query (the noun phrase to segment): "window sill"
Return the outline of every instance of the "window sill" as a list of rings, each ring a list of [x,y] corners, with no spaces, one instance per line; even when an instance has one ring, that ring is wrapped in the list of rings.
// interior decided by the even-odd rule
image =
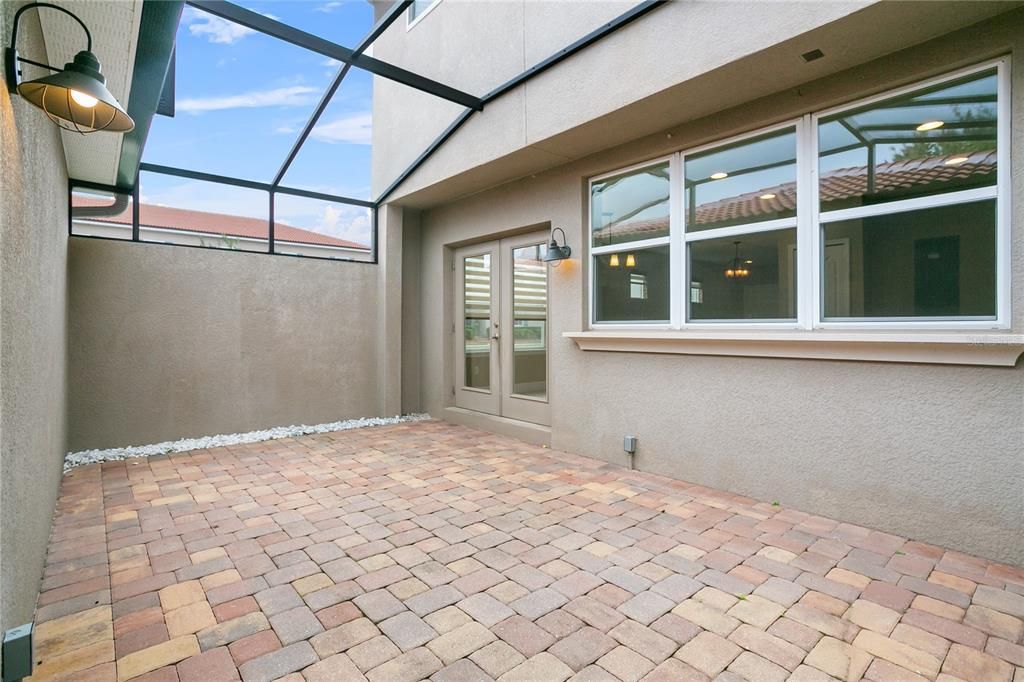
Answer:
[[[798,330],[781,332],[739,331],[698,332],[694,331],[667,331],[649,332],[633,330],[563,332],[564,337],[572,339],[582,351],[596,351],[809,359],[1013,367],[1024,350],[1024,334],[906,332],[902,333],[811,331]]]

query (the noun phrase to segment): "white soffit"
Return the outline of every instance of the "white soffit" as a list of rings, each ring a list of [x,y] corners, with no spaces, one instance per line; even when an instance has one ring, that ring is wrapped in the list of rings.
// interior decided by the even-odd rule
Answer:
[[[92,34],[93,50],[101,64],[107,87],[123,107],[127,108],[134,66],[142,8],[142,0],[49,0],[75,13],[86,25]],[[84,135],[67,131],[61,131],[69,178],[111,185],[115,184],[121,151],[123,135],[100,132]],[[57,11],[42,8],[38,10],[46,49],[46,62],[59,69],[72,60],[76,53],[86,48],[86,37],[80,26],[71,18]]]

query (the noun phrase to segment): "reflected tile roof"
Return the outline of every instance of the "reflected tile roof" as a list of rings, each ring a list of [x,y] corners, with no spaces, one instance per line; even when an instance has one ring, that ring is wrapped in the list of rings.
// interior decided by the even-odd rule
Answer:
[[[874,182],[876,195],[928,185],[963,181],[977,176],[994,175],[996,171],[997,152],[993,150],[884,163],[876,166]],[[721,222],[737,223],[745,219],[756,220],[761,216],[796,211],[796,186],[794,181],[699,205],[696,210],[696,225],[711,225]],[[863,166],[836,169],[821,175],[820,196],[824,203],[854,198],[867,193],[867,168]],[[594,230],[595,240],[612,236],[635,235],[663,233],[667,230],[668,217],[613,224]],[[969,159],[962,164],[947,165],[946,160],[964,155]],[[760,199],[764,194],[775,194],[773,199]]]

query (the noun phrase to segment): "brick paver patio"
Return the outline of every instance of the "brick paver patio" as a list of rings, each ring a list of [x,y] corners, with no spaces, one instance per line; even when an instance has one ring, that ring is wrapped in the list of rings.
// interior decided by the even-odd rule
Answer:
[[[439,422],[420,422],[81,467],[65,476],[36,617],[37,679],[114,680],[372,680],[726,680],[1024,680],[1024,570],[864,528]]]

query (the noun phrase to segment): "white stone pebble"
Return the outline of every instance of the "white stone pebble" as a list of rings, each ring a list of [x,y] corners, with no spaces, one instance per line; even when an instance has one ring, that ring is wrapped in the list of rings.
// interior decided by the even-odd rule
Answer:
[[[118,448],[85,450],[67,453],[64,464],[64,473],[78,466],[107,461],[112,461],[182,452],[193,450],[258,442],[270,440],[374,426],[379,426],[430,419],[430,415],[420,413],[391,417],[360,418],[314,425],[295,425],[250,432],[190,438],[147,445]]]

